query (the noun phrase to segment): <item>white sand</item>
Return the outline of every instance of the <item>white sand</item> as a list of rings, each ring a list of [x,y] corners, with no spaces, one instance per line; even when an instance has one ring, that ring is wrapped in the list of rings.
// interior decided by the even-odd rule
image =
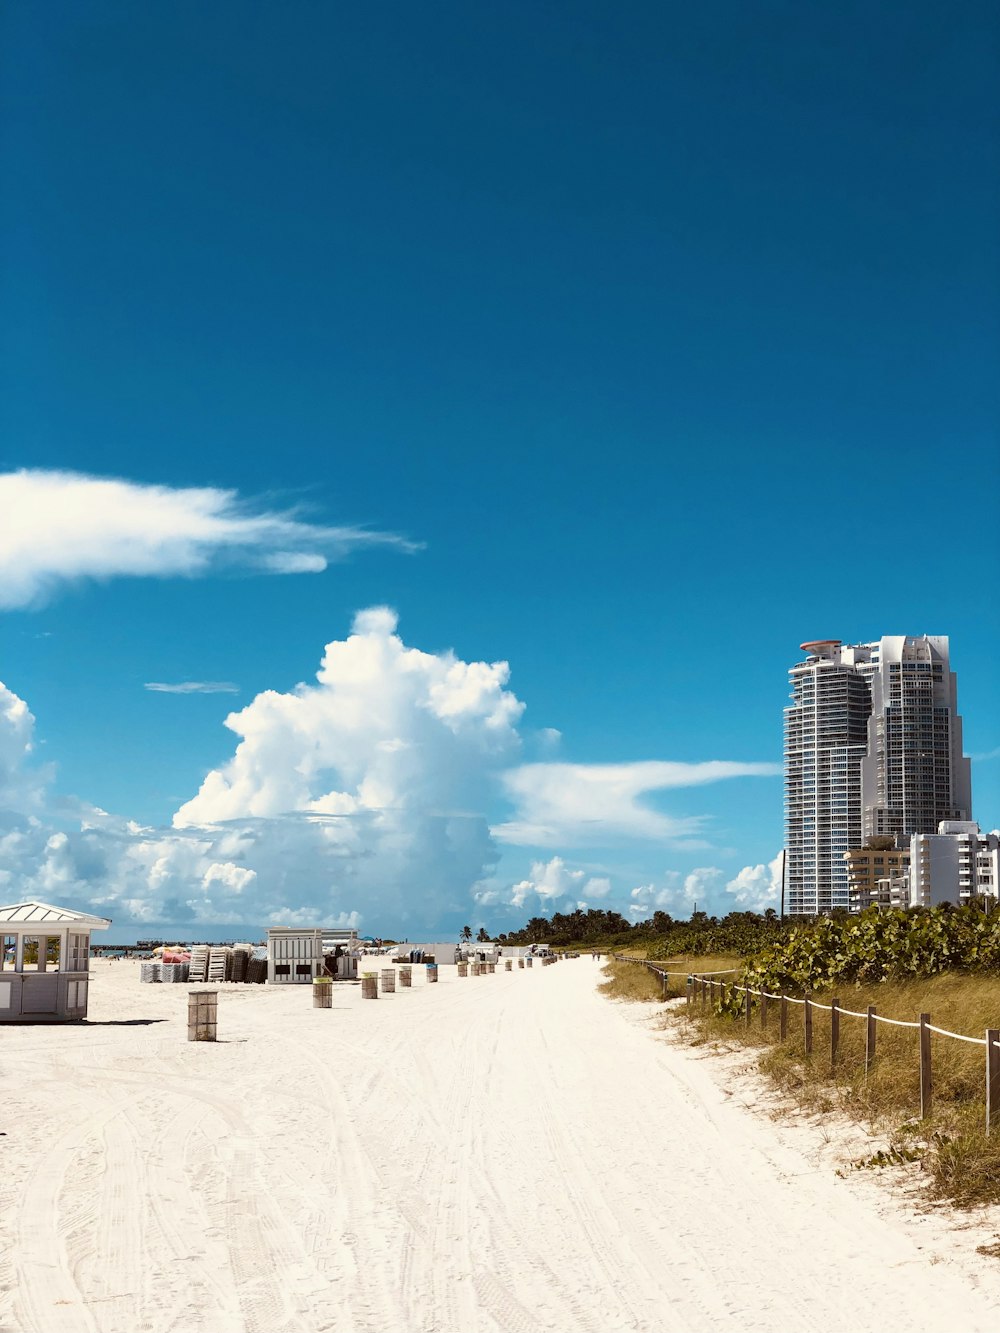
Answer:
[[[88,1027],[2,1027],[0,1306],[1,1333],[286,1333],[297,1330],[379,1333],[509,1331],[735,1333],[994,1333],[1000,1325],[1000,1263],[974,1254],[977,1235],[909,1214],[868,1179],[839,1180],[815,1130],[780,1126],[739,1104],[720,1085],[720,1065],[662,1039],[634,1007],[611,1004],[595,993],[598,966],[586,960],[461,980],[450,967],[432,987],[417,968],[414,989],[363,1003],[357,987],[338,986],[333,1011],[312,1010],[309,988],[220,987],[218,1045],[186,1042],[187,987],[139,985],[136,964],[96,964]]]

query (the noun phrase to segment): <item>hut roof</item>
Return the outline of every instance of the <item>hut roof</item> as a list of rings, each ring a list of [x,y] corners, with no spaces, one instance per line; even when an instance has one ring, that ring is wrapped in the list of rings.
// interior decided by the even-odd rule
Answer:
[[[0,926],[11,924],[23,925],[54,926],[69,926],[76,925],[86,929],[105,929],[111,924],[110,920],[68,908],[32,901],[24,902],[0,906]]]

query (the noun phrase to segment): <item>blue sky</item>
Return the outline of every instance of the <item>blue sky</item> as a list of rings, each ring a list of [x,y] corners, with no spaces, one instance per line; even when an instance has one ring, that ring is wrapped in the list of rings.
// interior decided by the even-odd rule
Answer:
[[[29,473],[0,514],[0,680],[34,715],[33,727],[8,701],[6,872],[11,891],[102,905],[125,929],[171,910],[181,922],[262,924],[271,912],[351,916],[386,934],[474,921],[500,927],[566,901],[687,912],[693,894],[715,910],[765,900],[781,833],[780,745],[787,670],[804,638],[948,633],[970,753],[976,818],[1000,824],[997,694],[998,271],[997,18],[989,4],[743,4],[409,5],[64,4],[6,6],[0,21],[0,118],[10,206],[1,216],[0,474]],[[294,695],[368,607],[393,607],[402,643],[428,660],[393,656],[391,621],[373,615],[352,642],[369,673],[355,699],[368,729],[329,716],[324,750],[310,732],[353,668],[349,654],[316,695]],[[250,715],[259,743],[251,778],[230,769],[240,737],[222,723],[265,691],[304,703],[294,744],[261,702]],[[221,833],[169,831],[213,770],[240,784]],[[320,836],[302,805],[337,791],[355,800]],[[510,664],[470,693],[447,664]],[[145,685],[231,683],[235,692],[166,694]],[[222,818],[205,797],[198,817]]]

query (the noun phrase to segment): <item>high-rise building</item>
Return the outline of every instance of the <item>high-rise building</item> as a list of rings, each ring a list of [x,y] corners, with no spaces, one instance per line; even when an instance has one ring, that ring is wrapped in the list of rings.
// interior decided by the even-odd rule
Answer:
[[[846,645],[835,639],[803,643],[806,660],[790,668],[791,705],[785,709],[785,785],[788,913],[811,914],[851,905],[846,852],[862,848],[867,837],[891,837],[899,849],[907,849],[913,833],[934,833],[940,821],[971,818],[970,762],[963,755],[954,675],[949,669],[948,638],[896,636],[865,644]]]
[[[829,639],[801,645],[808,658],[790,670],[792,704],[785,709],[785,798],[787,866],[787,911],[792,914],[813,914],[849,905],[848,873],[843,855],[862,841],[861,762],[866,752],[871,696],[867,678],[871,655],[871,645],[847,646]]]
[[[971,762],[962,754],[962,722],[957,710],[956,677],[950,670],[948,637],[941,636],[901,637],[884,637],[873,648],[878,658],[878,669],[871,677],[872,715],[869,724],[867,753],[862,765],[862,794],[865,836],[891,836],[904,848],[913,834],[934,834],[941,821],[968,821],[971,817]]]

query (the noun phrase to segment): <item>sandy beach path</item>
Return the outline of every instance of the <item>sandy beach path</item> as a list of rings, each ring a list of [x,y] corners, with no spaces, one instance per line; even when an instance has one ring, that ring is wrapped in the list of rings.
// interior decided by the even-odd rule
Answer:
[[[363,1003],[357,987],[337,986],[333,1011],[312,1010],[308,988],[220,987],[218,1045],[186,1042],[186,986],[140,986],[135,964],[96,964],[87,1026],[0,1028],[4,1090],[0,1110],[0,1333],[396,1333],[673,1332],[992,1333],[1000,1326],[1000,1284],[985,1261],[982,1276],[921,1244],[910,1229],[793,1145],[769,1120],[733,1103],[698,1058],[659,1039],[629,1010],[597,995],[598,966],[588,960],[463,980],[449,967],[433,987],[418,968],[413,989]]]

